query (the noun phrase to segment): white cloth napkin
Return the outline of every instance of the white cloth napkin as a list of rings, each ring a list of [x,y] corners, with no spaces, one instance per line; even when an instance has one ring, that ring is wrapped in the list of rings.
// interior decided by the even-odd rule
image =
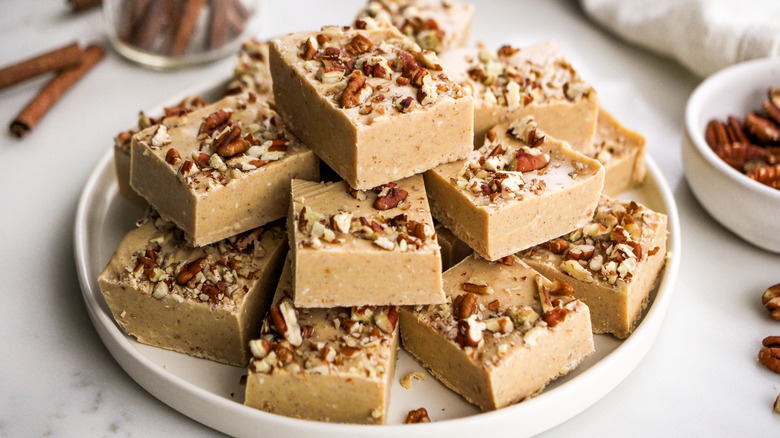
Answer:
[[[628,41],[667,56],[673,57],[697,75],[704,77],[732,64],[751,59],[767,57],[780,57],[780,0],[580,0],[583,9],[593,20]]]

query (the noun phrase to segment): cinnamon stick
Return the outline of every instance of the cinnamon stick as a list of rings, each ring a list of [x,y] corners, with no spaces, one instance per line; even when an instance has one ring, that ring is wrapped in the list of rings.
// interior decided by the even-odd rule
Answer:
[[[11,133],[18,137],[22,137],[35,127],[40,120],[67,90],[103,58],[105,51],[100,45],[91,45],[84,50],[81,63],[75,67],[65,69],[49,82],[39,93],[19,114],[12,122],[10,126]]]
[[[83,10],[88,9],[92,7],[100,5],[102,2],[102,0],[68,0],[69,5],[74,12],[79,12]]]
[[[206,0],[185,0],[181,13],[180,20],[177,26],[172,48],[170,54],[175,57],[183,55],[186,51],[188,47],[199,16]]]
[[[82,51],[75,42],[68,45],[34,57],[10,66],[3,68],[0,72],[0,89],[7,87],[43,73],[70,67],[77,65],[81,61]]]
[[[226,0],[210,0],[210,7],[209,36],[208,40],[210,49],[217,49],[223,46],[227,38],[227,19]]]

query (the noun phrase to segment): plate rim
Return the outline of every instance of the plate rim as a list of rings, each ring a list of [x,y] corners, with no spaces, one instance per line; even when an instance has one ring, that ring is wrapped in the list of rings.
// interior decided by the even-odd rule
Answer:
[[[396,437],[400,433],[410,437],[426,437],[433,432],[463,433],[465,429],[476,429],[489,423],[492,428],[513,427],[513,435],[527,436],[542,432],[563,423],[593,405],[620,384],[636,367],[649,350],[657,337],[672,298],[681,259],[679,214],[672,192],[655,162],[646,154],[647,175],[643,184],[654,184],[668,217],[667,260],[655,298],[635,331],[611,352],[570,381],[523,402],[497,410],[464,417],[414,425],[362,425],[327,423],[287,417],[258,410],[227,399],[195,385],[155,364],[135,347],[97,300],[97,279],[89,278],[89,236],[88,219],[93,198],[101,192],[100,182],[107,178],[105,172],[114,173],[112,184],[117,185],[113,164],[113,148],[108,148],[91,172],[79,197],[74,226],[74,253],[81,292],[91,321],[103,343],[125,372],[148,392],[172,408],[202,424],[235,436],[255,435],[259,427],[294,435],[316,433],[318,437],[337,437],[357,436]],[[204,94],[226,82],[222,80],[211,85],[197,88],[196,94]],[[523,430],[515,429],[521,421],[519,414],[533,417],[537,422],[523,424]]]

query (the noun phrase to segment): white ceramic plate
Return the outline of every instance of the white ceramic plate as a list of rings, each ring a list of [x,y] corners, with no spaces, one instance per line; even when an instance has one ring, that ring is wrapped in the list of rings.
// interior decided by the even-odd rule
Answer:
[[[489,429],[491,433],[504,432],[513,437],[530,436],[558,425],[592,405],[616,386],[631,372],[645,355],[656,337],[670,302],[680,258],[679,224],[677,210],[671,193],[654,162],[648,157],[648,176],[642,186],[619,197],[635,200],[669,216],[668,249],[672,255],[642,321],[630,338],[622,342],[609,335],[595,335],[596,352],[572,372],[550,384],[541,395],[501,410],[483,413],[440,384],[402,350],[399,355],[387,426],[366,426],[331,424],[293,419],[256,410],[243,405],[244,386],[239,382],[246,369],[228,366],[141,344],[123,333],[114,321],[97,284],[97,278],[125,234],[131,229],[144,211],[118,195],[113,153],[110,149],[104,154],[87,181],[78,206],[74,233],[76,262],[83,295],[90,317],[100,337],[116,360],[128,374],[150,393],[173,408],[202,423],[230,435],[241,437],[257,436],[260,431],[274,436],[357,437],[428,437],[432,434],[479,434]],[[433,422],[427,424],[403,425],[407,411],[425,406]],[[397,381],[411,371],[419,371],[428,376],[424,381],[415,381],[410,389],[403,389]],[[221,82],[184,95],[197,94],[214,100],[225,84]],[[155,114],[181,99],[176,98],[148,113]]]

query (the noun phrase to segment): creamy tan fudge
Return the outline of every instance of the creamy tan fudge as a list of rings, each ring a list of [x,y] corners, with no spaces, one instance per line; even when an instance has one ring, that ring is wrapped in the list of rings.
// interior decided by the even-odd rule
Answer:
[[[520,49],[504,46],[496,51],[483,48],[466,48],[449,51],[441,55],[441,64],[453,80],[461,85],[473,95],[475,112],[474,117],[475,145],[480,145],[485,134],[492,126],[533,114],[541,130],[561,140],[568,142],[575,150],[585,153],[592,151],[592,140],[596,125],[599,102],[597,93],[571,66],[562,55],[553,41]]]
[[[596,132],[594,136],[594,151],[589,155],[597,160],[605,167],[605,180],[603,194],[609,196],[613,196],[639,185],[644,179],[646,173],[645,158],[646,140],[642,135],[623,126],[608,112],[602,106],[599,110]]]
[[[590,219],[600,196],[604,179],[604,169],[598,162],[572,150],[568,145],[542,133],[531,117],[525,117],[510,124],[499,125],[489,132],[485,145],[471,154],[468,160],[445,164],[425,173],[425,181],[434,217],[483,257],[489,260],[495,260],[569,232],[586,224]]]
[[[208,104],[197,96],[191,96],[183,99],[177,106],[164,108],[164,114],[158,118],[151,118],[142,112],[139,112],[137,126],[133,127],[118,134],[114,139],[114,160],[119,193],[130,200],[141,205],[146,205],[146,201],[131,188],[129,181],[130,174],[131,140],[133,135],[142,130],[158,124],[163,120],[172,117],[179,121],[181,120],[180,116],[196,109],[204,107]]]
[[[464,158],[472,147],[473,115],[471,98],[442,71],[435,53],[421,50],[419,46],[393,28],[362,30],[327,27],[319,32],[298,32],[273,41],[270,50],[270,62],[277,108],[286,125],[324,161],[355,189],[365,190],[419,173],[440,164]]]
[[[312,152],[285,129],[276,113],[265,100],[250,94],[226,97],[216,103],[183,116],[186,120],[170,118],[133,136],[130,183],[165,219],[174,222],[193,245],[202,246],[286,216],[289,203],[290,179],[295,178],[316,180],[320,177],[318,159]]]
[[[371,29],[382,25],[383,21],[393,25],[406,35],[414,39],[421,48],[434,51],[438,53],[455,48],[466,46],[469,36],[470,28],[474,13],[474,7],[468,4],[450,0],[370,0],[365,7],[359,12],[354,27],[365,29]]]
[[[237,62],[234,70],[233,79],[226,88],[225,95],[232,95],[241,94],[250,91],[255,93],[271,101],[273,100],[272,85],[272,81],[269,64],[269,42],[261,42],[254,39],[250,39],[243,42],[237,57]]]
[[[632,201],[621,201],[602,197],[591,222],[578,230],[525,251],[519,254],[522,259],[548,278],[566,281],[572,285],[575,296],[585,302],[590,308],[594,333],[611,333],[620,338],[627,338],[636,326],[643,310],[648,303],[649,296],[664,265],[666,256],[667,217]]]
[[[249,358],[248,342],[258,335],[263,315],[269,305],[285,253],[286,243],[284,230],[279,226],[255,229],[208,246],[197,248],[190,246],[172,224],[153,215],[126,235],[97,281],[116,322],[124,331],[142,343],[236,366],[246,366]]]
[[[512,255],[504,263],[487,261],[478,257],[468,257],[444,274],[444,289],[447,296],[447,304],[400,308],[401,335],[404,348],[444,384],[484,411],[497,409],[536,395],[552,380],[571,371],[594,350],[588,307],[578,300],[566,295],[569,291],[565,283],[549,281]]]
[[[365,307],[316,309],[296,308],[290,297],[292,291],[290,262],[285,264],[270,313],[264,320],[261,336],[249,343],[253,356],[250,362],[246,388],[245,405],[277,414],[311,420],[344,423],[385,424],[398,346],[398,310],[394,307]]]
[[[441,286],[441,258],[422,177],[418,175],[365,192],[351,190],[345,182],[329,183],[317,183],[293,179],[291,214],[288,229],[292,249],[294,297],[295,305],[302,307],[328,307],[339,306],[424,304],[445,302]]]
[[[440,224],[436,224],[435,229],[437,240],[440,246],[442,261],[442,270],[445,271],[473,253],[473,250],[464,242],[458,238],[447,228]]]

